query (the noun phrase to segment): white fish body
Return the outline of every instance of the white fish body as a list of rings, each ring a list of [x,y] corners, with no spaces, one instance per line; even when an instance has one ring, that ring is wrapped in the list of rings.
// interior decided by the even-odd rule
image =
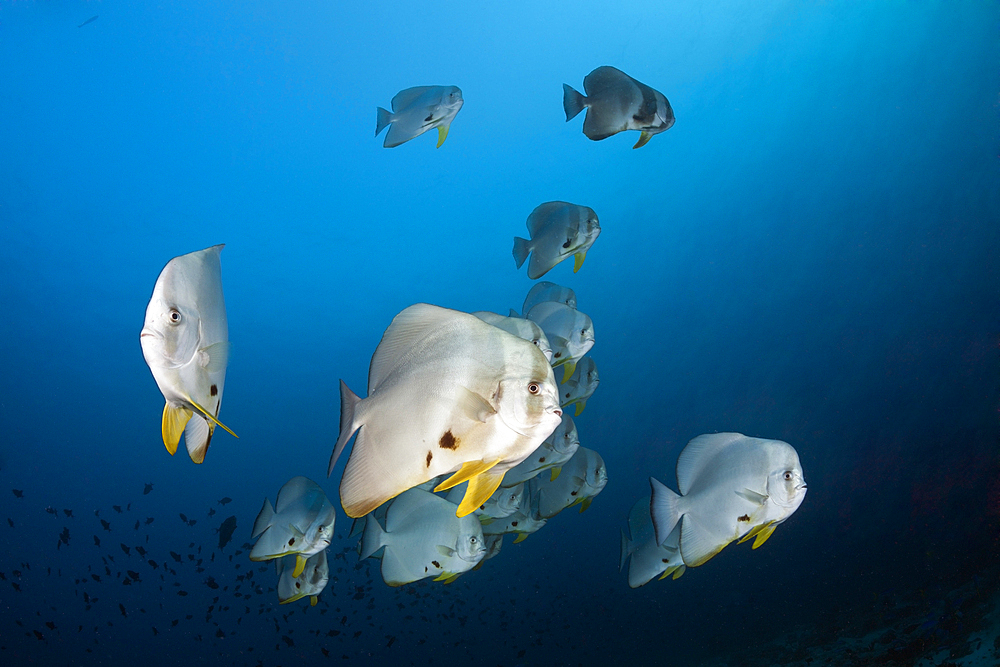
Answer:
[[[391,100],[392,112],[380,107],[377,108],[377,124],[375,137],[386,127],[390,127],[382,144],[387,148],[395,147],[420,135],[434,128],[438,129],[438,148],[444,143],[451,123],[464,103],[461,90],[455,86],[421,86],[402,90]]]
[[[560,401],[563,409],[575,404],[575,416],[579,416],[585,408],[586,402],[595,391],[600,381],[596,365],[593,359],[589,357],[583,357],[577,364],[573,374],[560,388]]]
[[[575,257],[574,274],[582,267],[587,253],[599,235],[601,230],[597,215],[591,208],[562,201],[551,201],[537,206],[528,217],[527,223],[530,239],[515,237],[513,253],[518,269],[531,254],[528,269],[529,279],[538,279],[563,260],[571,256]]]
[[[592,348],[595,342],[594,326],[590,317],[578,310],[561,303],[548,301],[535,305],[525,316],[538,324],[546,334],[553,352],[552,367],[565,365],[563,382],[572,376],[577,362]]]
[[[458,517],[470,513],[494,493],[507,470],[521,462],[558,426],[562,415],[552,370],[538,347],[468,314],[419,303],[402,311],[387,329],[373,357],[369,374],[368,397],[361,400],[341,382],[341,433],[330,460],[328,474],[351,436],[360,429],[340,484],[341,502],[348,517],[361,517],[398,494],[441,474],[455,473],[434,489],[441,492],[469,480],[468,492],[457,510]]]
[[[455,506],[444,498],[423,490],[411,489],[396,497],[390,504],[386,513],[385,529],[372,517],[368,517],[362,542],[361,558],[366,558],[383,548],[381,571],[385,584],[397,586],[428,577],[449,583],[462,573],[471,569],[484,558],[486,547],[479,521],[473,516],[456,517]]]
[[[571,288],[564,287],[548,281],[540,281],[534,285],[529,291],[522,306],[522,313],[527,314],[536,304],[546,301],[552,301],[562,303],[574,309],[577,309],[577,301],[575,293]]]
[[[259,538],[250,551],[251,561],[265,561],[289,555],[297,555],[293,577],[299,577],[308,558],[328,547],[332,538],[335,521],[335,509],[320,486],[306,477],[296,476],[285,483],[279,491],[275,508],[267,498],[253,526],[252,538]]]
[[[534,500],[534,505],[539,516],[547,519],[554,516],[566,508],[579,504],[581,512],[585,511],[607,484],[607,471],[602,457],[596,451],[580,446],[576,453],[563,467],[562,473],[554,480],[536,477],[529,482],[529,494]]]
[[[485,502],[475,509],[474,513],[484,525],[491,522],[492,520],[506,517],[518,510],[525,495],[525,487],[522,483],[511,487],[500,486]],[[465,483],[452,488],[447,495],[446,499],[456,505],[460,504],[466,492]]]
[[[584,80],[585,96],[564,83],[564,108],[567,122],[581,112],[584,108],[588,109],[583,128],[584,134],[592,140],[598,141],[623,131],[637,130],[642,133],[633,148],[638,148],[646,144],[653,135],[663,132],[673,126],[675,119],[670,103],[663,94],[627,75],[614,67],[602,66],[592,71]]]
[[[482,563],[494,557],[500,553],[503,543],[504,534],[490,535],[483,534],[486,546],[486,551],[482,561],[476,567],[481,567]]]
[[[202,464],[216,426],[224,388],[229,349],[227,317],[222,289],[220,255],[223,245],[216,246],[173,258],[160,272],[147,307],[140,342],[144,357],[165,400],[161,428],[163,441],[171,456],[175,453],[183,432],[190,459]]]
[[[280,604],[286,604],[310,595],[310,605],[315,607],[319,595],[325,588],[329,580],[329,568],[325,549],[308,558],[301,574],[297,577],[293,576],[296,558],[290,556],[275,559],[276,572],[278,576],[277,593]]]
[[[541,528],[547,523],[547,519],[540,517],[530,508],[523,508],[507,516],[483,525],[482,529],[485,536],[512,534],[516,535],[514,543],[519,543]]]
[[[787,519],[800,505],[807,489],[797,453],[787,442],[748,437],[738,433],[718,433],[699,436],[690,441],[678,457],[677,472],[679,496],[652,477],[651,516],[659,544],[663,543],[677,523],[681,521],[680,548],[684,563],[690,567],[700,566],[718,553],[731,542],[756,537],[752,548],[757,548],[767,540],[776,526]]]
[[[530,320],[518,317],[506,316],[486,311],[479,311],[472,314],[485,322],[523,339],[528,340],[541,350],[550,364],[552,359],[552,351],[546,336],[538,324]]]
[[[579,439],[576,427],[572,419],[568,414],[564,413],[560,424],[550,436],[527,458],[508,472],[503,479],[502,486],[513,486],[527,481],[548,470],[550,479],[554,481],[560,474],[563,465],[571,459],[579,447]]]
[[[650,516],[650,505],[648,496],[636,502],[629,513],[628,524],[628,533],[622,530],[620,571],[628,561],[628,583],[631,588],[638,588],[658,576],[662,579],[672,575],[675,580],[682,575],[686,568],[679,551],[680,525],[675,527],[668,536],[663,545],[658,545]]]

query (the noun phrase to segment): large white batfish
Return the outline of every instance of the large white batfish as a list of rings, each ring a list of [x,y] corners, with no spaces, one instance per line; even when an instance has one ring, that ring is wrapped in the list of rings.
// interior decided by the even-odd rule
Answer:
[[[377,117],[376,136],[389,126],[383,145],[388,148],[395,147],[434,128],[438,129],[438,148],[444,143],[452,121],[464,103],[461,90],[455,86],[420,86],[403,90],[396,94],[391,101],[392,112],[377,106]]]
[[[649,497],[644,497],[633,505],[628,518],[628,533],[623,529],[621,536],[620,571],[628,564],[628,583],[631,588],[638,588],[658,576],[663,579],[671,575],[676,579],[683,575],[686,568],[679,551],[680,525],[675,527],[662,545],[657,544],[649,510]]]
[[[564,96],[563,102],[567,122],[581,112],[584,108],[588,109],[583,126],[583,133],[592,140],[598,141],[626,130],[637,130],[642,133],[633,148],[638,148],[646,144],[652,136],[667,130],[674,125],[675,119],[670,103],[663,94],[611,66],[602,66],[592,71],[584,80],[585,97],[567,84],[563,84]]]
[[[275,507],[266,499],[253,527],[252,538],[259,538],[252,548],[249,558],[253,561],[265,561],[289,555],[297,555],[292,577],[299,577],[306,565],[308,558],[329,547],[335,523],[335,509],[320,486],[306,477],[296,476],[285,483],[279,491]]]
[[[529,481],[529,494],[539,516],[547,519],[553,517],[564,509],[580,504],[580,512],[585,511],[590,505],[594,497],[600,493],[608,482],[607,470],[603,459],[596,451],[580,446],[573,457],[564,465],[562,474],[554,480],[548,480],[543,477],[536,477]]]
[[[551,363],[553,353],[546,337],[540,326],[533,321],[514,316],[505,316],[487,311],[479,311],[472,314],[485,322],[533,343],[542,351],[547,360]]]
[[[483,525],[489,524],[496,519],[507,517],[519,509],[525,496],[525,484],[519,484],[512,487],[499,487],[490,498],[476,509],[474,513]],[[458,506],[466,492],[462,484],[451,489],[445,498]]]
[[[470,513],[493,494],[507,471],[522,461],[558,426],[562,413],[551,368],[538,347],[466,313],[418,303],[398,313],[386,331],[373,356],[369,372],[368,397],[360,400],[342,381],[340,435],[331,456],[328,475],[354,432],[359,431],[340,485],[341,503],[348,516],[359,518],[400,493],[439,475],[455,473],[434,489],[441,492],[468,480],[468,492],[456,512],[460,517]]]
[[[587,399],[595,392],[599,382],[599,377],[596,364],[590,357],[583,357],[576,366],[573,374],[560,388],[560,402],[562,407],[566,408],[575,404],[575,416],[579,416],[585,408]]]
[[[293,576],[296,558],[291,556],[275,559],[276,572],[279,578],[277,586],[277,594],[280,604],[285,604],[293,602],[306,596],[310,596],[310,605],[315,606],[318,600],[318,596],[325,588],[329,580],[329,567],[325,549],[308,558],[301,574],[297,577]]]
[[[480,523],[475,516],[456,517],[454,504],[430,492],[418,489],[410,489],[393,499],[386,512],[384,529],[372,515],[366,521],[360,556],[365,559],[384,548],[381,559],[381,572],[384,582],[391,586],[398,586],[429,577],[449,583],[462,573],[471,569],[484,558],[486,547]]]
[[[576,427],[572,419],[568,414],[564,413],[561,423],[549,437],[533,452],[523,461],[512,469],[505,476],[501,486],[513,486],[527,481],[548,470],[550,479],[554,481],[560,475],[562,466],[573,457],[579,447],[579,439]]]
[[[161,427],[163,442],[171,455],[175,454],[182,434],[191,460],[199,464],[203,462],[216,425],[235,435],[218,420],[224,386],[229,353],[228,329],[225,305],[222,289],[220,255],[223,245],[217,245],[206,249],[176,257],[169,261],[159,275],[146,310],[144,325],[140,334],[140,342],[144,357],[165,400]]]
[[[677,463],[678,495],[655,479],[650,478],[652,490],[650,512],[658,544],[663,544],[677,523],[681,521],[680,548],[684,563],[691,568],[702,565],[733,541],[755,538],[753,549],[759,547],[770,537],[776,526],[787,519],[799,507],[806,493],[806,485],[797,453],[787,442],[749,437],[738,433],[703,434],[691,440],[681,453]]]
[[[522,312],[525,316],[536,304],[548,301],[562,303],[574,309],[577,309],[577,301],[575,293],[571,288],[564,287],[548,281],[540,281],[534,285],[529,291],[522,306]]]
[[[534,209],[525,222],[531,239],[514,237],[513,255],[518,269],[531,254],[528,266],[528,276],[532,279],[538,279],[567,257],[574,256],[574,274],[582,267],[587,252],[599,236],[601,229],[597,215],[591,208],[562,201],[554,201],[541,204]]]
[[[545,333],[553,352],[552,367],[564,366],[564,381],[571,377],[579,360],[592,348],[595,342],[594,326],[590,317],[578,310],[561,303],[548,301],[536,305],[524,316],[539,325]]]

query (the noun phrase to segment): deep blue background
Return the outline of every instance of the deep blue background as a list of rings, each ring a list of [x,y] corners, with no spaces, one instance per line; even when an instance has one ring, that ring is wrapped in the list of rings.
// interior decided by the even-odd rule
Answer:
[[[0,654],[30,661],[277,664],[322,658],[321,647],[356,660],[474,660],[486,664],[595,663],[630,657],[639,665],[670,657],[688,665],[728,651],[755,655],[784,631],[814,632],[905,599],[936,600],[996,558],[1000,518],[998,449],[1000,257],[1000,7],[994,2],[749,2],[424,3],[341,6],[346,3],[12,2],[0,7],[0,511],[14,522],[0,528]],[[261,502],[295,474],[317,479],[334,498],[342,463],[329,481],[322,476],[339,426],[338,378],[363,393],[370,356],[394,314],[418,300],[467,311],[518,309],[532,282],[513,266],[510,248],[534,205],[558,198],[594,207],[604,229],[579,274],[564,262],[544,278],[576,289],[580,309],[594,318],[601,385],[577,423],[582,443],[606,459],[610,484],[584,515],[573,510],[454,584],[389,589],[350,552],[316,610],[276,606],[272,569],[254,574],[266,593],[234,599],[235,577],[251,568],[245,554],[227,559],[248,536]],[[736,546],[680,579],[630,590],[617,569],[620,525],[652,475],[675,487],[674,462],[686,442],[700,433],[730,430],[789,441],[800,453],[810,491],[800,510],[758,551]],[[166,454],[158,433],[162,399],[143,361],[137,338],[155,278],[170,257],[224,242],[223,277],[233,346],[221,417],[241,438],[218,432],[203,466]],[[561,110],[561,89],[603,63],[618,67],[669,97],[678,123],[636,152],[632,134],[591,143]],[[466,101],[441,149],[429,135],[388,151],[373,137],[375,109],[404,87],[459,84]],[[143,544],[158,563],[183,553],[173,576],[122,553],[118,544]],[[239,517],[236,541],[211,564],[218,523],[231,513]],[[102,573],[109,553],[112,571],[139,570],[143,580],[129,587]],[[353,547],[343,515],[330,554]],[[186,560],[201,546],[205,573]],[[73,541],[55,550],[64,525]],[[203,587],[208,574],[229,589]],[[82,593],[100,598],[87,613]]]

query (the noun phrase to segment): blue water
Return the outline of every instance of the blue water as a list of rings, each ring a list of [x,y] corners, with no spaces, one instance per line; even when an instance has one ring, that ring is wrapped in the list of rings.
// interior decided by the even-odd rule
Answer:
[[[935,619],[954,616],[950,590],[995,588],[1000,524],[1000,270],[1000,5],[994,2],[893,2],[407,3],[128,3],[108,2],[11,2],[0,5],[0,517],[0,635],[2,664],[276,665],[340,663],[633,664],[787,664],[790,656],[911,617],[927,647],[948,647],[962,631]],[[448,586],[424,582],[394,590],[381,583],[375,561],[358,564],[347,517],[338,516],[331,583],[316,607],[276,604],[273,569],[237,554],[263,501],[295,474],[312,477],[335,499],[342,465],[324,477],[339,422],[338,379],[360,391],[380,336],[397,311],[421,301],[466,311],[519,309],[531,283],[509,252],[534,206],[557,198],[593,207],[604,229],[579,274],[565,261],[544,278],[573,288],[595,325],[601,385],[577,421],[581,442],[604,457],[611,481],[587,512],[565,511],[536,534]],[[689,439],[716,430],[786,440],[798,450],[810,489],[802,507],[758,551],[736,545],[680,578],[631,590],[618,570],[619,528],[652,474],[673,487],[675,458]],[[155,278],[169,258],[223,242],[223,279],[233,348],[221,417],[240,437],[217,431],[203,466],[165,452],[159,435],[162,400],[139,349],[138,335]],[[678,122],[637,151],[633,132],[593,143],[563,117],[560,89],[603,64],[614,65],[668,96]],[[387,151],[374,136],[375,111],[403,87],[458,84],[466,100],[440,150],[432,133]],[[220,552],[214,531],[229,514],[239,520],[233,543]]]

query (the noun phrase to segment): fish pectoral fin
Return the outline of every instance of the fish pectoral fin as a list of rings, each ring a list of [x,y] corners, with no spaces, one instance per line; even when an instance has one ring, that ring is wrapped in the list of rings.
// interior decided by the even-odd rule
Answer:
[[[578,272],[584,263],[586,256],[586,251],[583,251],[575,253],[574,258],[574,273]]]
[[[446,140],[450,126],[446,125],[439,125],[437,129],[438,129],[438,137],[437,148],[440,148]]]
[[[302,573],[308,559],[301,554],[296,554],[296,560],[295,567],[292,573],[293,578],[298,578]]]
[[[230,429],[219,421],[216,417],[203,407],[189,398],[190,403],[209,420],[232,435],[237,438],[239,437]]]
[[[436,549],[442,556],[450,558],[456,553],[456,550],[447,546],[443,545],[436,545]]]
[[[561,466],[555,466],[550,469],[550,482],[555,481],[559,476],[561,472],[562,468]]]
[[[483,396],[465,387],[460,387],[459,395],[457,403],[463,414],[472,419],[479,422],[486,422],[488,418],[497,414],[496,408]]]
[[[200,355],[199,359],[200,365],[210,373],[224,371],[228,365],[229,355],[231,347],[231,343],[227,341],[223,341],[206,347],[199,350]]]
[[[461,518],[473,512],[487,501],[499,487],[506,470],[498,473],[489,469],[493,467],[499,461],[495,461],[490,464],[488,469],[473,477],[469,481],[466,493],[456,513],[457,517]]]
[[[462,464],[460,470],[434,488],[434,492],[438,492],[447,490],[464,482],[477,475],[480,475],[499,463],[499,459],[490,462],[482,461],[468,461]],[[483,503],[479,501],[473,509]],[[468,498],[469,489],[465,496]]]
[[[193,415],[193,411],[181,406],[173,407],[168,403],[166,403],[163,411],[162,420],[162,433],[163,441],[168,451],[171,455],[175,455],[182,434],[187,423]]]
[[[734,492],[739,496],[755,504],[762,505],[768,500],[768,496],[759,493],[749,489],[745,489],[741,491]]]
[[[524,541],[531,534],[526,532],[521,532],[517,534],[517,536],[513,542],[515,544]]]
[[[651,138],[653,134],[647,131],[642,131],[640,137],[636,143],[633,147],[633,149],[637,149],[645,145]]]

